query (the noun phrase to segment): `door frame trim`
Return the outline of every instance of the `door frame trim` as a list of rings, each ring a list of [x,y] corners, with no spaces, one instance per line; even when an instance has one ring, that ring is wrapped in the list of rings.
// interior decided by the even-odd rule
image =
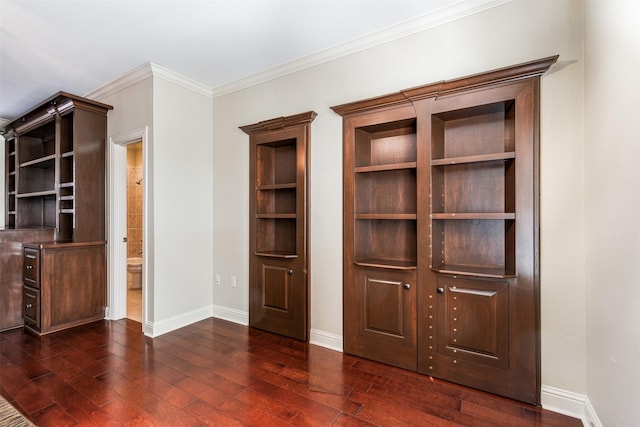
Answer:
[[[143,180],[146,184],[143,188],[143,216],[142,220],[143,236],[142,302],[142,324],[145,335],[151,334],[152,328],[149,323],[149,297],[152,293],[148,272],[152,261],[152,255],[149,249],[149,239],[148,220],[149,216],[148,203],[149,174],[148,159],[148,125],[128,133],[114,136],[109,138],[108,153],[109,188],[108,195],[109,216],[108,223],[108,305],[106,318],[112,320],[126,318],[127,301],[126,294],[126,246],[121,238],[126,235],[127,213],[121,211],[120,207],[126,204],[126,145],[142,141],[143,173]]]

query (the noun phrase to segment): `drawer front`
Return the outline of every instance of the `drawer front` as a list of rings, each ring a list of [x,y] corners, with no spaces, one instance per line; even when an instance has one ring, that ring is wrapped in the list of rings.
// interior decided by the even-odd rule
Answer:
[[[39,330],[41,325],[40,318],[40,291],[26,286],[23,289],[23,297],[24,319],[25,325]]]
[[[25,247],[24,252],[23,271],[24,283],[36,288],[40,288],[39,259],[39,251]]]

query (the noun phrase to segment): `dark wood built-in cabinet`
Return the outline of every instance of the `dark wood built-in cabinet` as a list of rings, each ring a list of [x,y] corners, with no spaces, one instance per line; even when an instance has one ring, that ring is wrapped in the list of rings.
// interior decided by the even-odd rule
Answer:
[[[306,341],[308,337],[309,253],[309,211],[308,207],[309,181],[310,125],[316,115],[315,111],[273,119],[241,127],[250,137],[250,239],[249,322],[250,326]]]
[[[54,228],[46,229],[0,229],[0,331],[11,329],[23,326],[23,262],[23,244],[27,242],[50,241],[54,239]]]
[[[23,291],[25,327],[39,334],[44,334],[104,318],[104,308],[106,304],[106,278],[105,245],[103,241],[98,242],[60,243],[28,243],[24,245],[24,286]]]
[[[55,247],[54,253],[62,253],[62,242],[73,243],[70,247],[64,246],[64,257],[51,256],[52,262],[31,264],[33,249],[25,248],[25,259],[23,305],[26,326],[37,333],[45,333],[104,315],[106,287],[106,261],[104,256],[86,259],[80,254],[98,245],[105,246],[106,148],[107,114],[110,106],[63,92],[59,92],[5,126],[6,204],[5,224],[8,229],[52,229],[53,237],[41,240],[40,251]],[[31,280],[37,266],[41,278],[56,277],[42,282],[47,286],[38,291]],[[95,308],[96,294],[100,294],[100,311]],[[86,262],[98,263],[90,268],[83,266]],[[99,276],[86,274],[87,268]],[[87,295],[93,295],[88,302]],[[40,312],[35,315],[36,306]]]
[[[457,80],[439,82],[381,97],[333,107],[343,117],[344,141],[344,348],[347,352],[534,404],[540,403],[539,227],[538,199],[539,141],[539,78],[558,58],[552,57]]]

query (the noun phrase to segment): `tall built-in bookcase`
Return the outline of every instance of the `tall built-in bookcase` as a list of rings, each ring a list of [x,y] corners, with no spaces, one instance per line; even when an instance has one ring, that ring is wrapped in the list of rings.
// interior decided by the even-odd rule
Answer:
[[[310,265],[309,242],[309,180],[311,125],[316,116],[316,112],[310,111],[305,113],[272,119],[240,127],[250,138],[250,226],[249,326],[306,341],[309,335],[309,273]]]
[[[539,153],[539,78],[558,58],[552,57],[458,79],[435,83],[376,98],[333,107],[343,118],[344,190],[344,282],[343,287],[344,351],[530,403],[540,403],[539,235],[538,188]]]
[[[10,290],[10,300],[6,304],[12,312],[2,313],[0,322],[18,326],[14,319],[22,317],[27,331],[41,335],[104,318],[106,303],[105,212],[107,113],[111,106],[60,91],[5,126],[6,208],[5,227],[11,231],[0,230],[6,239],[15,239],[12,247],[23,245],[22,262],[11,262],[10,280],[2,280],[2,287]],[[31,244],[34,235],[54,237]],[[2,257],[16,257],[15,252],[3,251]],[[15,268],[22,268],[21,279]],[[43,233],[33,233],[38,228]]]

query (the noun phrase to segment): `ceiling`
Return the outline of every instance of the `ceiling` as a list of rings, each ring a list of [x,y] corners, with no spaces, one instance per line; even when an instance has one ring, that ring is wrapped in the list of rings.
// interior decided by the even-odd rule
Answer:
[[[131,0],[0,0],[0,119],[13,119],[44,99],[61,90],[84,96],[141,65],[151,62],[171,70],[213,89],[276,67],[349,43],[420,16],[432,14],[466,0]]]

